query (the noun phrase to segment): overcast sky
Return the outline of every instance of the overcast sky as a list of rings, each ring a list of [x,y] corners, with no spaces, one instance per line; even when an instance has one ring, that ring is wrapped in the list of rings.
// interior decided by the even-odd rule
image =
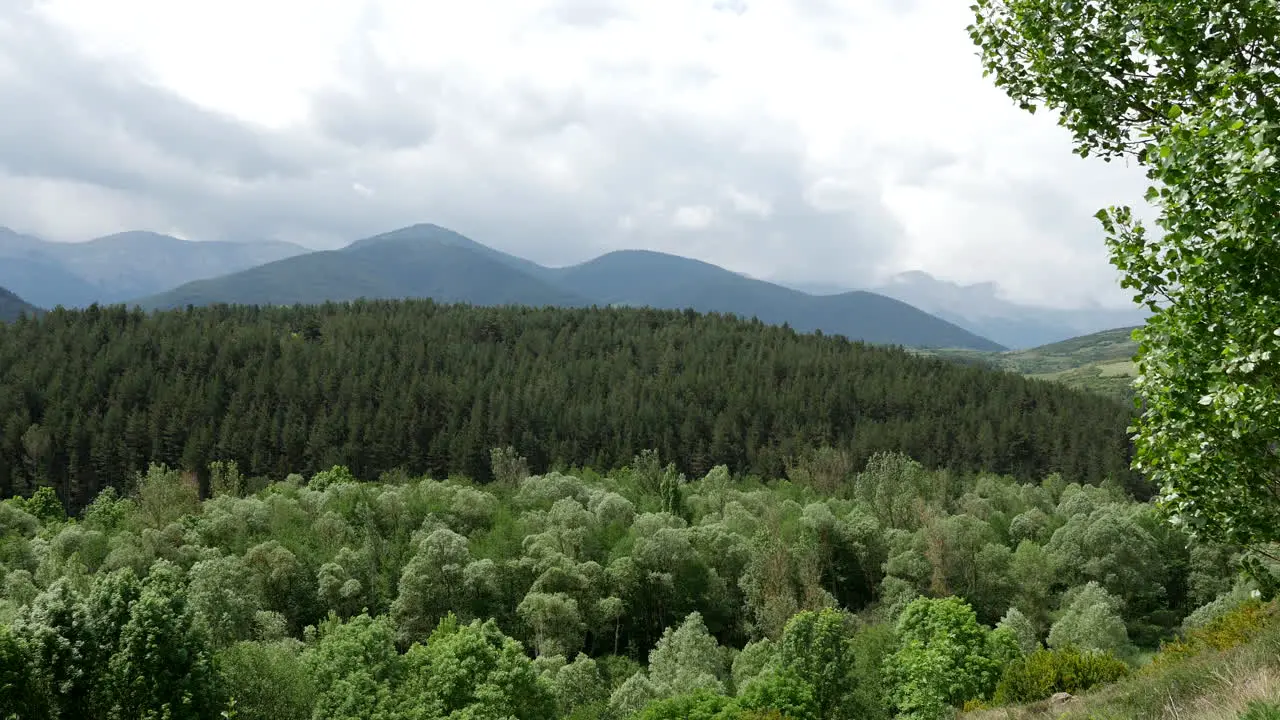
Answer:
[[[487,0],[477,3],[422,0],[0,0],[0,225],[57,240],[80,240],[127,229],[149,229],[195,239],[281,238],[321,249],[420,221],[444,225],[486,244],[550,265],[570,264],[616,248],[647,248],[691,256],[769,280],[865,286],[898,271],[918,269],[958,282],[996,281],[1011,300],[1058,306],[1126,304],[1092,213],[1111,203],[1139,203],[1146,182],[1137,168],[1078,159],[1052,117],[1022,113],[984,77],[967,35],[968,3],[953,0]]]

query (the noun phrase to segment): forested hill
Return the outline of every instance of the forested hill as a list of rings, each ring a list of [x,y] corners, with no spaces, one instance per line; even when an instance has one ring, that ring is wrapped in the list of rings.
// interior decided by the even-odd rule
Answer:
[[[119,485],[154,461],[201,471],[213,460],[235,460],[247,474],[277,477],[344,464],[366,479],[395,468],[441,476],[452,471],[484,479],[491,447],[513,445],[537,472],[553,466],[619,467],[650,447],[692,476],[716,466],[780,477],[793,456],[823,442],[848,451],[856,468],[878,450],[902,451],[929,466],[1039,478],[1056,471],[1083,482],[1130,478],[1126,407],[1105,398],[982,368],[712,314],[636,309],[475,308],[414,300],[287,308],[217,306],[151,314],[119,307],[53,311],[41,318],[0,325],[0,493],[25,493],[38,484],[53,484],[72,507],[80,507],[105,485]]]
[[[31,305],[7,289],[0,287],[0,322],[16,319],[24,313],[33,315],[40,313],[39,309]]]

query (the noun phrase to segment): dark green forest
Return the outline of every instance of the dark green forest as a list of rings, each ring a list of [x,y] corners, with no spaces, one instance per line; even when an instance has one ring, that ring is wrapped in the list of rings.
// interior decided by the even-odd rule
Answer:
[[[527,458],[532,470],[621,467],[640,451],[653,448],[693,478],[722,463],[736,473],[780,478],[803,452],[825,445],[844,451],[853,467],[862,467],[876,451],[902,451],[929,468],[945,468],[960,476],[988,470],[1030,481],[1054,473],[1093,485],[1110,478],[1142,497],[1145,491],[1129,468],[1128,407],[1109,399],[986,369],[715,314],[635,309],[486,308],[419,301],[388,301],[287,308],[216,306],[150,314],[117,306],[53,312],[0,325],[0,495],[25,494],[50,485],[73,512],[108,487],[126,490],[130,478],[154,461],[195,472],[206,485],[211,461],[234,461],[247,476],[277,478],[342,465],[366,480],[394,470],[443,478],[454,473],[482,481],[490,478],[489,448],[510,445]]]

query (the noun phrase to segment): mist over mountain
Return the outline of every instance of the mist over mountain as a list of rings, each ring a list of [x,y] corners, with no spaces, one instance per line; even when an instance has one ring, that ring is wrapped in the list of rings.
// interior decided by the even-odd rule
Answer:
[[[1012,349],[1027,349],[1107,330],[1141,325],[1150,313],[1136,306],[1131,309],[1097,308],[1063,309],[1020,304],[1001,299],[997,283],[987,282],[964,285],[940,279],[922,271],[910,271],[894,275],[888,282],[867,289],[872,292],[897,299]],[[790,287],[815,294],[826,295],[847,291],[836,283],[790,283]]]

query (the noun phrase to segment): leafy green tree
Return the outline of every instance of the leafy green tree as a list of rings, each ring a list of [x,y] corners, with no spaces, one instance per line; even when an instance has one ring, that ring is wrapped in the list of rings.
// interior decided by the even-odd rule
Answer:
[[[451,614],[445,617],[423,645],[415,644],[404,657],[405,681],[400,690],[401,710],[406,720],[420,720],[479,718],[514,718],[518,720],[541,720],[555,715],[556,701],[551,684],[539,677],[520,643],[502,633],[492,620],[482,623],[477,620],[464,626]]]
[[[316,643],[302,655],[302,662],[317,691],[312,717],[346,720],[398,720],[399,699],[393,692],[404,674],[403,662],[395,647],[393,624],[386,616],[374,618],[364,613],[345,622],[332,613],[315,628]]]
[[[594,710],[597,715],[602,712],[609,695],[609,688],[596,661],[579,652],[572,663],[567,663],[556,672],[552,684],[562,716],[569,717],[580,711],[585,712]]]
[[[727,673],[723,655],[716,640],[708,631],[700,613],[695,612],[689,614],[678,627],[667,629],[650,654],[648,676],[660,696],[669,697],[690,693],[696,690],[704,689],[723,694],[725,689],[723,679]]]
[[[225,647],[237,641],[252,639],[256,615],[261,608],[260,600],[252,586],[249,572],[242,559],[236,556],[218,556],[195,563],[188,572],[188,601],[197,623],[201,625],[214,647]]]
[[[517,613],[535,630],[534,644],[539,655],[567,655],[575,653],[582,646],[582,637],[585,627],[576,601],[564,593],[529,592],[517,607]]]
[[[960,598],[950,597],[940,599],[920,598],[909,604],[902,612],[897,627],[901,647],[887,660],[887,671],[893,685],[892,698],[900,717],[925,720],[945,717],[966,700],[987,697],[993,691],[1001,670],[999,663],[991,657],[987,630],[978,624],[972,608]]]
[[[4,720],[43,720],[51,717],[49,705],[49,689],[46,684],[46,678],[37,671],[25,642],[6,625],[0,624],[0,717]]]
[[[335,465],[312,476],[308,484],[313,489],[322,491],[334,485],[341,484],[355,484],[357,480],[349,468],[344,465]]]
[[[248,487],[247,479],[241,474],[237,462],[233,461],[215,461],[210,463],[208,467],[209,471],[211,495],[215,497],[225,496],[242,497],[246,494]]]
[[[828,445],[811,450],[803,455],[787,468],[788,479],[795,483],[813,488],[824,495],[835,495],[840,491],[852,475],[854,470],[853,456],[847,451],[838,449]]]
[[[752,680],[760,676],[765,669],[773,664],[776,651],[775,643],[767,637],[760,640],[750,642],[739,651],[734,657],[731,668],[731,674],[734,688],[739,692]]]
[[[650,705],[636,716],[636,720],[728,720],[731,716],[726,711],[731,709],[732,702],[728,697],[708,690],[701,690],[658,701]]]
[[[749,689],[747,706],[756,709],[777,709],[799,718],[822,720],[864,716],[864,708],[859,707],[857,689],[858,682],[855,647],[850,626],[851,620],[838,611],[826,609],[799,613],[788,622],[766,676],[757,682],[770,686],[768,690]],[[778,703],[781,697],[788,698],[781,706],[768,703]],[[797,686],[785,690],[782,685]]]
[[[1126,598],[1131,615],[1160,606],[1166,591],[1165,584],[1168,571],[1158,542],[1140,522],[1139,507],[1114,503],[1101,506],[1087,515],[1074,515],[1054,533],[1044,550],[1052,556],[1054,567],[1059,569],[1062,580],[1071,585],[1077,585],[1092,581],[1099,583],[1114,596]]]
[[[1084,650],[1096,650],[1124,655],[1130,648],[1128,635],[1121,613],[1121,601],[1096,582],[1091,582],[1071,592],[1064,599],[1066,610],[1050,629],[1048,643],[1051,648],[1064,648],[1073,647]]]
[[[998,623],[997,629],[1004,630],[1011,634],[1023,654],[1029,654],[1042,647],[1035,627],[1028,617],[1015,607],[1011,607]]]
[[[208,641],[190,610],[179,569],[170,564],[158,562],[148,577],[137,600],[129,606],[129,619],[120,630],[119,647],[109,660],[107,681],[113,701],[108,716],[114,720],[160,720],[164,718],[199,720],[219,717],[224,702]]]
[[[332,610],[342,617],[350,617],[376,604],[376,595],[373,586],[373,564],[370,557],[370,550],[367,546],[358,551],[343,546],[329,562],[322,564],[317,574],[317,592],[319,601],[328,610]]]
[[[235,701],[235,719],[240,720],[310,720],[318,689],[302,659],[298,641],[264,642],[247,641],[236,643],[217,653],[217,664],[229,696]]]
[[[194,477],[172,469],[162,463],[152,463],[145,474],[137,473],[136,503],[138,515],[145,527],[157,529],[163,528],[183,516],[195,514],[199,509],[199,489]]]
[[[279,541],[272,539],[253,546],[244,554],[243,563],[248,570],[249,579],[255,595],[260,598],[263,608],[279,613],[284,616],[295,631],[311,620],[316,600],[313,583],[301,559]]]
[[[1040,106],[1057,111],[1060,123],[1073,133],[1079,154],[1131,158],[1145,167],[1152,185],[1145,197],[1157,208],[1159,233],[1149,233],[1126,206],[1099,212],[1114,263],[1124,274],[1123,284],[1155,313],[1139,332],[1137,387],[1143,410],[1136,426],[1136,467],[1158,485],[1160,506],[1196,534],[1262,550],[1280,539],[1280,462],[1280,256],[1280,172],[1276,152],[1280,135],[1280,16],[1272,0],[1252,0],[1227,4],[1197,0],[1137,3],[1109,0],[977,0],[971,34],[996,84],[1029,112]]]
[[[416,552],[405,567],[400,577],[398,595],[391,607],[391,615],[397,626],[399,639],[404,643],[426,638],[443,618],[453,610],[464,607],[463,592],[465,588],[464,571],[471,558],[466,538],[450,530],[441,528],[432,532],[421,541]]]
[[[121,633],[129,620],[132,606],[142,593],[142,583],[132,568],[127,567],[107,573],[101,573],[96,576],[86,600],[87,628],[92,639],[91,650],[85,662],[93,676],[90,702],[93,716],[107,717],[114,702],[113,689],[108,681],[110,660],[120,647]]]
[[[629,718],[641,711],[653,702],[662,699],[657,690],[649,679],[647,673],[641,671],[633,674],[623,682],[611,693],[608,704],[611,713],[616,717]]]
[[[490,452],[490,463],[491,471],[495,481],[507,485],[516,486],[530,475],[527,459],[519,454],[514,447],[509,446],[501,448],[493,448]]]
[[[64,521],[67,516],[63,505],[56,492],[52,487],[45,486],[37,489],[30,497],[25,499],[21,509],[38,519],[42,524],[47,525]]]
[[[1010,560],[1009,571],[1013,589],[1013,603],[1033,624],[1040,633],[1048,629],[1050,610],[1053,600],[1055,587],[1059,586],[1060,579],[1056,558],[1040,545],[1030,540],[1024,540],[1019,543]]]
[[[89,625],[90,620],[84,600],[67,578],[59,578],[47,589],[39,594],[20,617],[13,630],[27,650],[33,671],[47,686],[52,695],[53,710],[58,717],[82,717],[88,715],[96,668],[92,662],[96,657],[96,642]]]

